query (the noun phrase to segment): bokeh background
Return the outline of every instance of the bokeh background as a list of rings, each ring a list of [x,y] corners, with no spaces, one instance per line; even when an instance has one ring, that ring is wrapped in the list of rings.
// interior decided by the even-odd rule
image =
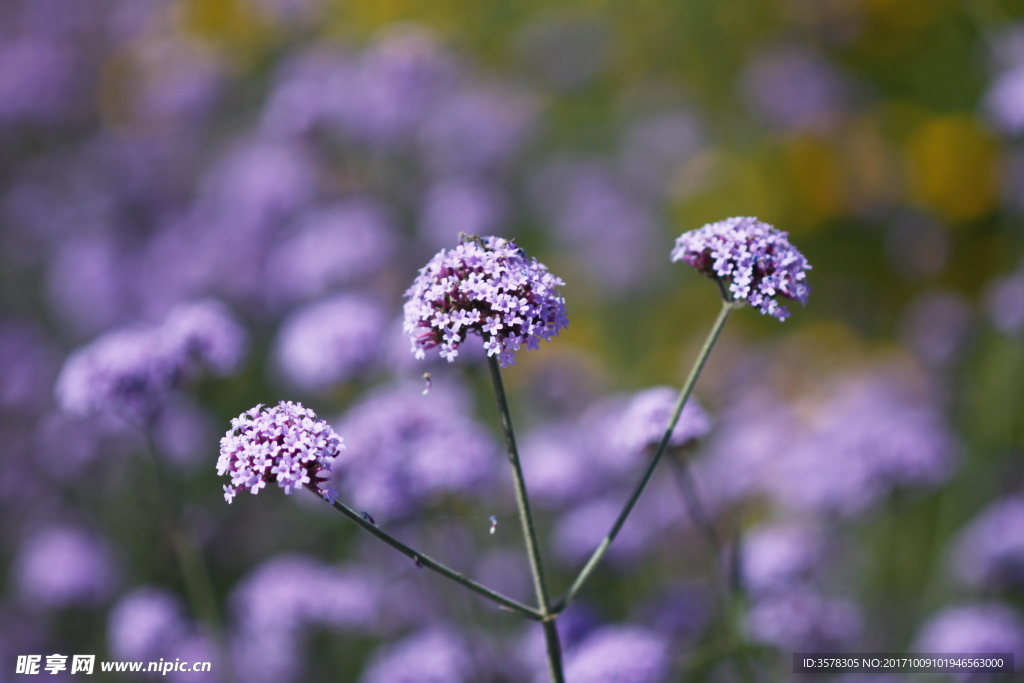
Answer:
[[[698,438],[664,462],[598,575],[561,621],[570,681],[688,681],[789,680],[791,651],[1012,652],[1024,663],[1024,154],[1024,3],[1014,0],[664,0],[486,3],[457,0],[5,0],[0,7],[0,682],[13,679],[18,654],[96,654],[100,660],[214,660],[214,673],[168,676],[201,681],[528,681],[544,674],[538,631],[394,554],[309,495],[269,490],[225,504],[215,469],[219,439],[233,417],[256,404],[298,399],[334,424],[348,444],[341,494],[400,539],[526,601],[532,594],[482,355],[467,347],[454,364],[414,360],[400,328],[402,296],[420,266],[461,232],[509,236],[565,280],[570,328],[505,372],[555,594],[563,592],[637,479],[665,395],[649,388],[680,384],[719,306],[716,286],[667,256],[679,233],[731,216],[753,215],[786,231],[812,264],[810,302],[782,323],[748,308],[733,315],[696,392],[708,416],[688,423]],[[717,558],[689,515],[678,485],[678,460],[686,457],[722,546]],[[157,367],[180,339],[192,339],[187,366]],[[728,610],[715,601],[716,574],[731,586]],[[130,674],[95,674],[98,680],[132,680]]]

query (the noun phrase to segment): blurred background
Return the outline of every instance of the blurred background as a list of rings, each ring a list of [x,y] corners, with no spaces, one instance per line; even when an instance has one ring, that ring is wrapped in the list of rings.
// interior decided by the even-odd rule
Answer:
[[[0,19],[0,682],[13,679],[18,654],[96,654],[99,660],[213,660],[213,674],[169,674],[168,679],[214,681],[544,681],[540,631],[408,562],[308,495],[269,490],[225,504],[215,468],[219,439],[235,416],[259,403],[300,400],[334,425],[349,446],[340,465],[342,498],[397,537],[524,602],[533,596],[481,351],[466,346],[455,363],[414,360],[401,329],[402,295],[421,266],[463,232],[511,237],[564,280],[570,328],[505,372],[554,594],[561,594],[606,530],[640,473],[671,398],[657,386],[679,387],[719,307],[716,286],[668,257],[675,236],[709,222],[749,214],[786,231],[812,264],[810,302],[782,323],[747,307],[733,315],[695,393],[700,403],[599,572],[560,622],[570,681],[786,681],[792,651],[1013,652],[1024,663],[1024,151],[1024,3],[1017,0],[664,0],[486,3],[457,0],[3,0]],[[690,515],[680,484],[686,459],[720,547]],[[131,674],[96,674],[97,680],[133,680]]]

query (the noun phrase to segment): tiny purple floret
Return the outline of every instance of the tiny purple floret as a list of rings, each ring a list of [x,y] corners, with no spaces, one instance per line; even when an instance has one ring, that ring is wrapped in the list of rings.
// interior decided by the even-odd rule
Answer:
[[[314,483],[325,499],[332,503],[335,493],[321,485],[330,480],[333,460],[346,447],[330,425],[300,403],[281,401],[277,406],[264,410],[261,404],[231,420],[231,427],[221,441],[217,470],[219,475],[230,475],[232,484],[224,486],[225,499],[229,504],[240,490],[248,489],[254,495],[273,480],[289,495],[293,489]]]
[[[539,339],[550,340],[568,325],[564,299],[555,289],[565,284],[535,259],[529,259],[514,242],[492,236],[483,238],[469,237],[452,250],[442,250],[423,268],[406,294],[404,330],[411,338],[413,355],[423,359],[426,350],[440,346],[440,354],[450,362],[458,355],[458,349],[471,331],[482,337],[488,356],[497,356],[502,368],[515,363],[514,354],[522,345],[531,350],[539,347]]]
[[[788,240],[788,234],[752,217],[735,217],[707,225],[680,235],[671,254],[672,261],[682,261],[694,267],[705,276],[721,281],[727,285],[733,300],[745,300],[765,314],[784,320],[790,315],[788,309],[777,301],[779,297],[806,303],[810,289],[806,282],[806,271],[811,269],[805,258]]]

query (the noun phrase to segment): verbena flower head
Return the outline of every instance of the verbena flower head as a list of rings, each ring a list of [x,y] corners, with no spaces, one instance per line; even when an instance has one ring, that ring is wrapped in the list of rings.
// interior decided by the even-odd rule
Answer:
[[[464,683],[472,679],[472,672],[480,673],[466,640],[453,630],[445,626],[432,626],[413,634],[394,644],[383,646],[375,652],[359,679],[359,683]]]
[[[677,392],[670,387],[662,386],[647,389],[636,393],[625,406],[618,424],[612,428],[611,439],[613,444],[634,457],[648,447],[657,445],[662,438],[677,401]],[[678,447],[701,438],[710,431],[711,423],[709,415],[694,397],[690,396],[670,438],[669,445]]]
[[[664,636],[650,630],[638,627],[614,625],[604,627],[594,632],[576,648],[566,654],[566,679],[573,681],[589,681],[593,683],[653,683],[664,680],[669,668],[669,644]]]
[[[109,646],[113,655],[130,659],[155,659],[163,654],[167,644],[183,637],[188,628],[184,608],[176,596],[162,588],[148,586],[133,590],[122,597],[110,612],[107,633]]]
[[[468,416],[470,401],[460,387],[437,381],[425,397],[422,393],[422,383],[384,385],[365,395],[340,421],[339,430],[346,434],[347,451],[335,462],[337,487],[353,505],[368,511],[378,520],[412,514],[440,497],[450,494],[470,495],[487,490],[493,479],[498,450],[490,433]]]
[[[981,512],[958,536],[952,548],[951,558],[956,575],[966,584],[972,587],[1001,589],[1024,586],[1024,497],[1017,495],[995,502]]]
[[[70,414],[80,416],[99,414],[145,418],[157,413],[166,401],[179,376],[179,365],[174,357],[168,354],[149,329],[126,329],[109,333],[87,346],[74,352],[66,361],[56,384],[57,400],[63,410]]]
[[[54,525],[42,528],[26,538],[14,562],[12,569],[13,584],[26,604],[45,609],[60,609],[71,606],[94,606],[107,598],[117,582],[117,569],[109,547],[103,539],[84,529],[65,525]]]
[[[987,309],[993,325],[1002,333],[1012,337],[1019,337],[1024,335],[1024,268],[1011,275],[998,280],[989,287],[986,298]]]
[[[237,371],[247,350],[248,342],[246,333],[227,308],[217,300],[207,299],[180,305],[171,310],[160,329],[169,347],[183,356],[181,362],[201,365],[215,375],[225,376]]]
[[[930,653],[975,653],[979,654],[1012,653],[1019,659],[1024,652],[1024,623],[1017,611],[1008,605],[996,602],[984,602],[948,607],[930,619],[921,629],[915,640],[914,648],[917,652]]]
[[[856,374],[817,380],[827,388],[800,402],[788,403],[774,391],[754,388],[720,416],[722,426],[709,448],[709,457],[695,464],[708,497],[723,502],[752,494],[765,494],[783,509],[849,516],[861,515],[896,489],[907,487],[935,487],[946,481],[955,470],[961,446],[929,388],[912,371],[899,365],[887,365]]]
[[[778,298],[790,299],[805,304],[810,290],[806,282],[806,271],[811,269],[805,258],[788,240],[788,234],[751,217],[735,217],[707,225],[685,233],[678,238],[671,255],[672,261],[682,261],[694,267],[705,276],[726,283],[734,300],[745,300],[765,314],[784,320],[790,315],[788,309],[779,303]]]
[[[483,238],[464,238],[461,244],[451,250],[442,250],[423,268],[406,294],[404,331],[411,336],[413,354],[423,359],[426,350],[440,346],[440,354],[450,362],[458,355],[458,349],[470,332],[482,336],[488,356],[497,356],[502,368],[515,363],[514,354],[523,344],[529,349],[538,348],[540,339],[549,340],[568,324],[564,299],[555,289],[565,283],[535,259],[528,259],[513,241],[491,236]]]
[[[275,361],[289,386],[305,391],[321,391],[365,373],[373,366],[382,333],[388,321],[382,308],[377,302],[361,294],[342,293],[327,299],[310,304],[289,315],[282,325],[274,350]]]
[[[796,586],[789,590],[771,594],[755,601],[745,617],[744,628],[749,638],[754,642],[771,644],[781,649],[842,647],[857,638],[862,628],[862,615],[857,605],[850,600],[823,596],[809,588]]]
[[[620,173],[611,165],[586,159],[560,158],[548,164],[537,172],[531,185],[531,194],[540,218],[551,226],[554,239],[564,248],[586,276],[588,285],[610,296],[621,296],[632,293],[656,280],[661,266],[660,231],[657,220],[646,202],[632,192]]]
[[[809,576],[824,554],[824,539],[819,531],[811,527],[790,523],[756,527],[747,537],[741,559],[741,571],[744,587],[748,593],[756,596],[788,589],[798,584]]]
[[[297,403],[282,401],[276,406],[263,411],[262,403],[231,420],[231,427],[221,440],[220,453],[217,465],[218,475],[230,475],[231,484],[223,486],[228,504],[240,490],[248,489],[254,495],[270,481],[274,481],[289,494],[296,488],[314,483],[327,501],[333,501],[333,493],[330,488],[322,489],[321,484],[330,479],[333,459],[344,449],[343,441],[326,422],[318,418],[314,412]]]
[[[620,536],[608,552],[608,563],[617,568],[634,567],[653,553],[667,532],[675,533],[677,526],[684,518],[678,502],[678,492],[663,484],[655,484],[646,492],[624,524]],[[587,559],[615,521],[621,511],[621,503],[613,492],[584,501],[562,514],[552,528],[550,544],[556,561],[564,566],[575,566]]]
[[[277,246],[269,253],[266,268],[266,297],[274,305],[285,305],[317,296],[331,291],[338,286],[361,282],[373,275],[392,260],[398,245],[397,235],[386,210],[372,200],[360,197],[304,211],[293,223],[294,234]]]
[[[265,562],[243,579],[233,592],[231,600],[240,631],[296,630],[306,626],[321,625],[368,630],[375,625],[383,595],[378,581],[364,568],[322,564],[314,559],[301,555],[288,554],[275,557]]]
[[[271,558],[250,573],[237,584],[229,599],[235,626],[232,646],[239,677],[253,683],[287,683],[302,679],[303,640],[313,629],[356,630],[362,633],[375,632],[381,615],[382,585],[365,567],[346,567],[323,564],[311,557],[289,554]]]
[[[775,128],[794,131],[825,129],[841,114],[848,99],[848,81],[826,59],[807,49],[795,46],[781,46],[758,55],[743,69],[738,83],[740,94],[754,114]]]
[[[65,363],[56,385],[57,399],[64,411],[76,415],[104,414],[136,419],[151,419],[165,407],[175,388],[203,370],[222,377],[236,371],[244,357],[247,346],[246,332],[223,305],[212,299],[175,306],[162,324],[121,329],[109,333],[71,354]]]

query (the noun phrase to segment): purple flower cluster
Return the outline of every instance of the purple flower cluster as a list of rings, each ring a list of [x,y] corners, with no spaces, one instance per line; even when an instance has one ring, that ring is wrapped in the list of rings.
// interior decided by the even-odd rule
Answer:
[[[411,337],[414,356],[423,359],[426,350],[439,346],[441,355],[450,362],[458,355],[458,347],[470,333],[481,335],[488,356],[496,356],[503,368],[515,363],[514,354],[524,343],[528,349],[538,348],[540,339],[549,340],[568,324],[564,299],[555,289],[565,283],[552,275],[535,258],[531,260],[511,241],[492,236],[484,238],[467,238],[453,250],[442,250],[423,268],[406,294],[404,331]]]
[[[178,358],[166,353],[160,345],[154,345],[155,336],[150,329],[129,329],[112,332],[72,354],[65,363],[56,386],[57,400],[63,410],[74,415],[108,414],[145,418],[159,411],[177,380]]]
[[[305,391],[322,390],[361,375],[372,365],[387,320],[381,306],[373,300],[362,295],[345,293],[311,304],[295,312],[284,321],[275,348],[275,360],[289,385]]]
[[[540,219],[553,228],[553,236],[579,267],[591,287],[609,296],[621,296],[648,286],[659,277],[662,265],[661,236],[654,206],[631,190],[622,174],[606,162],[585,158],[567,157],[551,161],[535,175],[531,185],[531,193]]]
[[[603,627],[593,632],[573,650],[567,652],[565,665],[567,681],[587,681],[593,683],[657,683],[665,679],[669,669],[669,642],[662,635],[641,627],[616,625]]]
[[[195,303],[174,307],[161,327],[161,333],[166,336],[166,344],[182,356],[182,363],[198,363],[215,375],[225,376],[237,370],[246,350],[247,344],[246,334],[224,305],[214,300],[204,300]]]
[[[415,136],[423,119],[423,112],[432,110],[444,95],[448,95],[458,72],[455,62],[429,31],[408,25],[382,30],[352,65],[350,73],[345,80],[335,84],[336,91],[327,93],[333,116],[351,138],[383,148],[401,146]]]
[[[18,321],[0,321],[0,407],[5,411],[35,412],[48,404],[49,388],[53,380],[55,360],[55,354],[50,342],[41,331],[34,326]]]
[[[493,478],[497,449],[489,432],[466,415],[471,404],[457,388],[442,382],[435,382],[427,395],[423,396],[421,383],[386,385],[370,393],[344,416],[338,428],[346,434],[347,451],[334,463],[338,471],[336,485],[354,505],[369,511],[377,518],[409,514],[437,496],[453,493],[468,494],[486,485]]]
[[[301,636],[313,627],[326,627],[337,630],[373,631],[377,624],[383,596],[382,585],[364,568],[326,565],[312,558],[298,555],[282,555],[266,561],[241,580],[232,593],[230,600],[234,625],[233,650],[237,669],[246,679],[259,683],[278,683],[294,680],[301,671]]]
[[[686,109],[668,111],[646,116],[632,123],[624,133],[618,164],[624,175],[635,187],[654,197],[671,197],[678,189],[678,169],[698,152],[705,142],[701,126],[695,115]]]
[[[446,627],[435,626],[416,633],[393,645],[385,647],[375,653],[371,661],[359,679],[359,683],[463,683],[473,680],[474,663],[471,649],[460,635]]]
[[[32,37],[26,36],[20,39],[0,41],[0,125],[32,119],[40,123],[55,123],[71,117],[69,113],[79,110],[76,101],[82,94],[82,77],[86,75],[78,64],[82,57],[69,45],[39,36]]]
[[[742,585],[751,602],[743,623],[751,639],[781,648],[826,648],[846,645],[860,634],[863,615],[856,603],[848,598],[823,594],[818,586],[828,575],[828,566],[823,560],[830,558],[839,547],[826,543],[825,528],[801,522],[783,521],[759,526],[745,538],[740,551],[740,565]]]
[[[638,392],[630,399],[610,436],[613,446],[632,456],[642,452],[646,448],[657,445],[662,438],[678,398],[678,392],[670,387],[660,386]],[[711,418],[694,397],[689,397],[669,440],[669,446],[678,447],[697,440],[706,435],[711,429]]]
[[[421,232],[430,245],[435,247],[450,244],[460,233],[481,234],[494,232],[499,225],[505,212],[506,199],[498,189],[475,178],[456,177],[445,178],[435,183],[425,192],[421,210]]]
[[[792,447],[779,468],[775,491],[781,503],[794,508],[832,510],[847,514],[861,513],[891,489],[900,486],[934,486],[946,480],[953,471],[958,445],[935,402],[914,396],[891,377],[878,376],[843,381],[827,395],[814,412],[805,437]]]
[[[818,530],[794,524],[781,524],[757,528],[745,538],[741,556],[741,571],[744,588],[751,594],[758,595],[790,588],[808,576],[823,556],[824,546],[822,535]]]
[[[613,396],[599,401],[589,407],[575,423],[552,422],[523,434],[521,451],[526,463],[526,477],[531,495],[544,505],[561,506],[603,493],[620,485],[643,464],[645,452],[660,442],[677,399],[677,392],[669,387],[653,387],[629,396]],[[669,445],[675,447],[693,443],[710,432],[711,418],[694,396],[690,397],[670,438]]]
[[[272,250],[265,269],[267,280],[267,298],[273,303],[290,303],[323,294],[335,287],[361,281],[377,272],[392,259],[397,247],[397,240],[389,215],[375,202],[366,198],[357,198],[305,211],[295,222],[294,233]]]
[[[740,93],[752,111],[769,124],[783,130],[824,129],[841,114],[848,97],[848,83],[830,62],[820,55],[800,47],[782,46],[759,55],[743,70],[738,83]]]
[[[999,588],[1024,585],[1024,497],[1014,496],[994,503],[984,510],[960,533],[953,546],[952,555],[954,570],[960,579],[970,586]]]
[[[506,89],[479,87],[472,90],[453,94],[439,101],[439,105],[423,123],[419,136],[425,162],[442,174],[472,174],[501,166],[521,148],[529,134],[536,105],[527,95]]]
[[[862,626],[862,617],[858,608],[853,602],[842,598],[825,597],[812,590],[802,587],[768,595],[754,603],[746,616],[744,624],[748,637],[757,642],[772,644],[781,649],[822,648],[837,647],[848,643],[860,633]]]
[[[918,652],[931,653],[975,653],[980,654],[1013,653],[1017,661],[1024,653],[1024,619],[1009,605],[993,602],[960,605],[947,608],[936,615],[923,626],[916,639],[915,647]]]
[[[594,443],[593,434],[588,433],[585,428],[575,424],[554,423],[525,432],[520,440],[520,449],[524,463],[524,472],[532,502],[547,506],[562,506],[591,496],[605,489],[607,476],[593,456],[600,451]]]
[[[77,415],[106,414],[124,418],[150,419],[161,411],[174,388],[202,368],[219,375],[227,375],[238,367],[246,348],[246,334],[224,306],[214,301],[202,301],[174,308],[161,325],[123,329],[109,333],[71,355],[65,363],[56,385],[57,400],[66,412]]]
[[[915,298],[907,308],[903,324],[902,335],[906,346],[921,360],[931,366],[939,368],[947,366],[957,359],[969,341],[973,319],[972,311],[968,302],[961,296],[952,292],[938,291],[929,291]]]
[[[211,661],[214,673],[222,668],[219,651],[213,640],[196,624],[186,618],[183,606],[176,596],[164,589],[150,586],[136,589],[123,596],[111,611],[107,629],[110,651],[118,658],[155,661],[158,657],[170,661],[177,659],[189,661]],[[186,682],[190,679],[189,674],[181,672],[170,672],[169,680]],[[224,680],[215,676],[214,682]]]
[[[94,534],[75,526],[54,525],[37,529],[35,534],[26,539],[13,565],[11,578],[26,604],[42,609],[59,609],[71,606],[91,606],[101,602],[109,595],[117,580],[117,573],[111,553],[105,542]]]
[[[625,522],[621,533],[609,550],[607,558],[612,567],[623,568],[635,567],[638,562],[659,549],[659,545],[664,538],[680,531],[680,527],[686,519],[685,507],[673,482],[667,479],[651,483]],[[551,531],[550,543],[554,556],[567,566],[578,565],[585,561],[605,536],[621,511],[625,492],[614,490],[603,495],[591,496],[568,510],[557,521]]]
[[[999,279],[990,285],[986,298],[986,302],[989,315],[993,324],[999,331],[1008,336],[1017,337],[1024,335],[1024,270],[1020,270],[1015,273]]]
[[[342,440],[327,423],[299,403],[282,401],[277,405],[262,412],[262,403],[231,420],[231,427],[221,441],[217,469],[219,476],[229,475],[232,483],[224,486],[225,499],[230,503],[239,490],[247,489],[254,495],[270,481],[274,481],[289,494],[294,489],[314,483],[326,500],[333,501],[332,490],[320,488],[325,480],[330,480],[333,460],[344,447]]]
[[[778,297],[798,301],[805,305],[810,290],[806,282],[806,271],[811,269],[805,258],[788,240],[788,234],[751,217],[735,217],[704,226],[680,235],[672,252],[672,260],[687,263],[706,276],[727,283],[733,300],[745,300],[765,314],[784,320],[789,316],[788,308],[779,304]]]
[[[121,597],[110,613],[107,632],[110,650],[113,655],[125,659],[153,659],[166,654],[166,646],[184,636],[188,629],[184,607],[174,594],[164,589],[155,587],[139,587]]]
[[[713,495],[722,501],[756,493],[767,494],[783,508],[854,515],[862,513],[897,486],[936,486],[948,478],[955,467],[958,443],[937,403],[912,388],[913,377],[896,366],[865,375],[832,379],[830,387],[818,396],[792,406],[770,392],[760,396],[754,391],[721,417],[723,426],[711,448],[710,457],[698,463],[701,480],[713,487]]]
[[[1024,117],[1021,113],[1021,104],[1024,99],[1024,64],[1019,64],[996,75],[987,94],[983,104],[989,118],[998,129],[1008,135],[1017,135],[1024,130]]]

